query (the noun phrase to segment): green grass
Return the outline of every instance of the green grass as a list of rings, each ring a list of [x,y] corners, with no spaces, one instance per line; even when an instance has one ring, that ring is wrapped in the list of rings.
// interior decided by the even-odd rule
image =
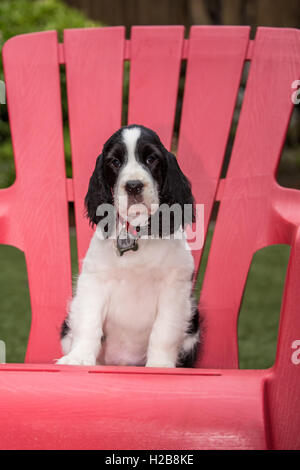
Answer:
[[[285,245],[276,245],[265,248],[259,252],[255,253],[249,274],[240,314],[238,329],[240,366],[243,368],[264,368],[271,367],[275,360],[280,310],[285,278],[290,251],[290,247]]]
[[[255,254],[249,275],[240,315],[238,331],[240,354],[240,368],[264,368],[269,367],[274,363],[276,348],[278,323],[282,292],[289,253],[289,247],[276,245],[265,249]],[[7,351],[7,362],[23,362],[25,353],[30,324],[30,303],[24,254],[15,248],[7,246],[0,246],[0,258],[1,262],[0,281],[0,339],[5,340]],[[73,273],[76,273],[77,268],[75,235],[71,233],[71,244]],[[212,233],[210,229],[202,263],[205,267]],[[201,278],[197,284],[198,292],[201,286],[202,273]]]

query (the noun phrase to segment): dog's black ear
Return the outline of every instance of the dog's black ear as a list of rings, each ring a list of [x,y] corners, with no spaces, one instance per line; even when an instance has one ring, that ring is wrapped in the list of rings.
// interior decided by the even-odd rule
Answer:
[[[166,175],[160,193],[160,204],[164,203],[169,205],[178,204],[181,206],[183,218],[182,219],[182,227],[186,224],[190,224],[195,221],[195,214],[194,199],[191,188],[191,184],[179,167],[176,157],[169,152],[166,152],[167,164]],[[190,205],[185,209],[189,210],[184,211],[185,205]]]
[[[102,154],[97,158],[95,169],[90,179],[87,195],[86,193],[85,202],[86,214],[88,218],[91,225],[93,226],[98,224],[102,217],[97,215],[97,208],[102,204],[113,204],[113,199],[110,187],[104,176],[103,169],[103,159]]]

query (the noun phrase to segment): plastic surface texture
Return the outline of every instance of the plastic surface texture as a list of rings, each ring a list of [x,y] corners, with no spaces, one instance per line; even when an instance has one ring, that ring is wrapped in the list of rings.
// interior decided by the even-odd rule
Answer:
[[[278,186],[275,176],[293,105],[291,83],[300,77],[300,31],[285,29],[258,28],[255,40],[249,42],[249,27],[192,27],[189,39],[185,40],[182,26],[133,27],[130,41],[126,41],[124,27],[64,31],[64,45],[59,44],[54,31],[14,37],[4,45],[3,56],[8,106],[16,169],[16,182],[10,187],[0,191],[0,242],[18,247],[25,252],[31,298],[32,320],[25,364],[0,364],[0,448],[8,449],[300,449],[300,364],[292,360],[295,341],[300,340],[300,192]],[[197,369],[159,369],[104,367],[91,368],[53,365],[54,359],[60,356],[59,331],[71,293],[71,277],[68,214],[68,201],[74,199],[79,259],[83,259],[91,234],[83,209],[83,200],[96,157],[105,141],[121,124],[124,59],[130,59],[129,123],[141,123],[156,130],[167,147],[171,146],[182,58],[188,60],[177,156],[184,171],[192,182],[196,203],[205,203],[205,231],[208,225],[213,204],[219,198],[220,206],[201,295],[201,304],[206,320],[206,338]],[[265,371],[238,371],[237,319],[249,268],[255,250],[278,242],[292,246],[282,306],[275,367]],[[59,74],[60,63],[65,63],[66,68],[73,179],[66,180],[64,157]],[[220,176],[244,64],[251,58],[251,63],[243,104],[226,178],[221,181]],[[193,253],[198,267],[201,259],[201,250]]]

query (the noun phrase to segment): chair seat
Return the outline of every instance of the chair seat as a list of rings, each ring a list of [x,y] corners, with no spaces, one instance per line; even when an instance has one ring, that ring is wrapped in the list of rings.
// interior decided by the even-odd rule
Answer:
[[[2,447],[8,449],[160,449],[267,449],[267,444],[264,414],[264,384],[269,372],[263,371],[205,370],[171,369],[167,371],[160,369],[101,367],[77,367],[42,365],[8,365],[1,365],[0,385],[2,392],[2,399],[0,404]]]

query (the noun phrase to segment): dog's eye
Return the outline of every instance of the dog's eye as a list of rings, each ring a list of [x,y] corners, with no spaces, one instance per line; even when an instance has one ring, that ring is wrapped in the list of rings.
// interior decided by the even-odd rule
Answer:
[[[152,165],[156,160],[157,159],[155,155],[153,154],[151,155],[149,155],[146,159],[147,166],[148,165]]]
[[[120,168],[121,164],[120,160],[116,158],[113,158],[111,162],[111,166],[113,166],[115,168]]]

